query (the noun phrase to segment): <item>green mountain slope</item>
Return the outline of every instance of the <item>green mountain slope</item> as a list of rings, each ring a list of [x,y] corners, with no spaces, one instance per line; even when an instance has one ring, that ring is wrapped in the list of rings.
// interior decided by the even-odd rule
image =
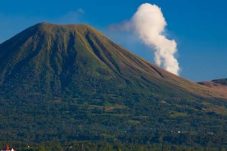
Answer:
[[[227,109],[226,96],[221,92],[216,92],[206,86],[194,83],[176,76],[150,63],[122,48],[91,27],[86,25],[57,25],[45,23],[41,23],[29,28],[10,39],[0,45],[0,128],[0,135],[5,137],[0,140],[12,140],[35,141],[59,140],[63,141],[76,140],[93,140],[91,141],[103,140],[111,142],[116,141],[136,143],[150,143],[159,142],[163,139],[171,143],[187,144],[191,141],[197,144],[205,144],[209,142],[215,144],[216,138],[220,139],[224,137],[226,133]],[[203,135],[202,142],[197,141]]]

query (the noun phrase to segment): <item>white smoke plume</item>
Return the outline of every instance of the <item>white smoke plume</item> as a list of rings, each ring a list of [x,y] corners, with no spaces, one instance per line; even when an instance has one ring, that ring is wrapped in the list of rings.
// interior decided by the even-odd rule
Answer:
[[[148,46],[153,48],[154,52],[155,59],[155,63],[159,66],[174,74],[179,75],[180,68],[177,60],[175,57],[175,55],[177,51],[177,45],[175,41],[176,40],[169,40],[164,34],[165,28],[167,24],[165,19],[161,10],[157,5],[153,5],[148,3],[145,3],[140,6],[130,22],[131,25],[134,30],[141,40]]]

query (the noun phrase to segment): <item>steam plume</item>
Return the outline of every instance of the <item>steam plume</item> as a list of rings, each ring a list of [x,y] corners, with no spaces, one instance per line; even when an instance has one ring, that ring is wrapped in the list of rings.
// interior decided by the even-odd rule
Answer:
[[[150,47],[154,48],[155,62],[158,66],[162,67],[168,71],[178,75],[180,70],[179,64],[176,58],[175,59],[175,54],[177,51],[177,45],[175,41],[176,40],[170,40],[164,35],[164,31],[167,24],[165,19],[160,8],[156,5],[152,5],[148,3],[145,3],[140,6],[137,11],[134,15],[132,19],[131,24],[135,31],[143,42]]]

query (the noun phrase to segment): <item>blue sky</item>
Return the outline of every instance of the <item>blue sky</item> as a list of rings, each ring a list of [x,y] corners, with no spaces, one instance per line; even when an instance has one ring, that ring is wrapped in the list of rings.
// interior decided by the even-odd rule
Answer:
[[[108,28],[112,25],[120,23],[123,21],[130,19],[137,9],[138,6],[146,2],[158,5],[162,10],[168,24],[167,29],[168,36],[176,40],[178,44],[178,52],[177,56],[181,67],[181,76],[196,81],[200,81],[227,77],[227,8],[227,0],[146,0],[148,1],[140,0],[64,0],[22,0],[18,1],[14,0],[0,0],[0,43],[4,41],[24,29],[32,25],[43,21],[62,24],[66,23],[86,23],[91,25],[105,33],[106,35],[119,44],[140,56],[153,63],[153,59],[152,52],[137,39],[137,37],[125,32],[116,31],[112,31]]]

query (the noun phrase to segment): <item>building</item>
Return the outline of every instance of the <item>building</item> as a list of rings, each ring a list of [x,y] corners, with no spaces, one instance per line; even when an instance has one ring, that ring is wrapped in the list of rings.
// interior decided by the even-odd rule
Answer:
[[[8,144],[4,147],[6,148],[4,148],[0,151],[17,151],[13,148],[10,149],[10,146]]]

